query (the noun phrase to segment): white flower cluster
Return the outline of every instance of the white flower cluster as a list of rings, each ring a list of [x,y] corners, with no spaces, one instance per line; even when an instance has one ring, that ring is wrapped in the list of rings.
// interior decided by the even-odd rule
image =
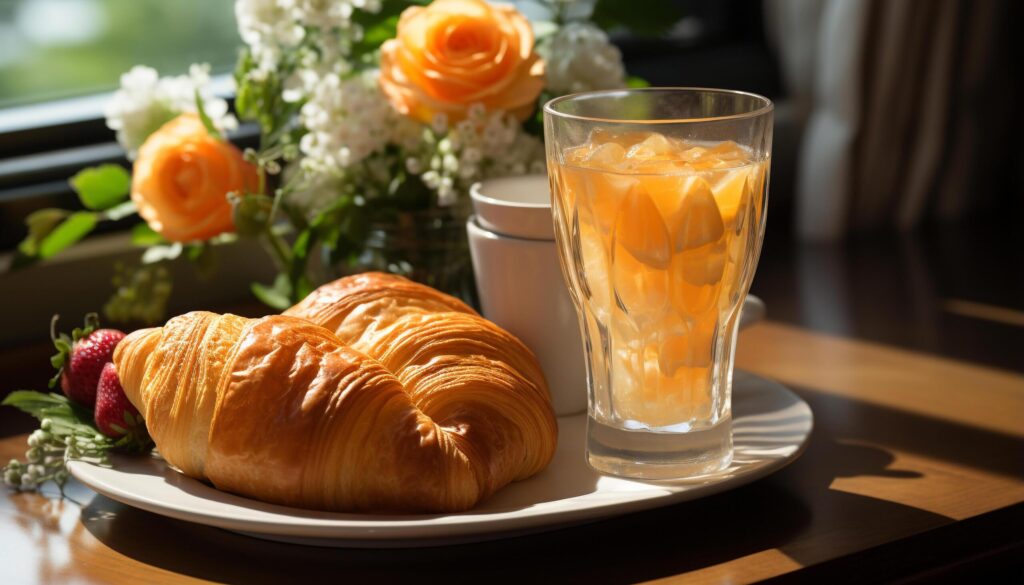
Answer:
[[[261,77],[277,68],[283,51],[298,47],[306,37],[308,29],[319,32],[317,51],[308,53],[308,57],[320,63],[331,65],[343,56],[346,43],[359,39],[363,31],[351,20],[355,9],[373,13],[379,12],[382,6],[382,0],[235,0],[235,12],[241,38],[248,45],[256,63],[256,68],[249,74]],[[290,81],[292,91],[299,86],[308,88],[311,82],[300,70]],[[317,69],[316,63],[303,63],[303,67]],[[327,71],[319,70],[317,77],[322,76]]]
[[[396,129],[404,126],[399,115],[381,93],[377,84],[377,70],[371,70],[345,79],[335,73],[329,73],[317,82],[300,112],[300,122],[309,131],[300,140],[300,150],[304,156],[302,165],[311,172],[336,174],[362,162],[373,154],[380,152],[394,139]]]
[[[465,192],[471,183],[489,177],[544,172],[543,147],[539,140],[524,132],[519,121],[503,111],[487,112],[481,104],[475,104],[468,110],[468,117],[448,129],[444,119],[434,120],[433,130],[444,137],[431,144],[432,148],[421,149],[421,155],[406,158],[406,168],[411,173],[420,175],[425,185],[437,193],[438,206],[454,205],[459,192]]]
[[[145,66],[136,66],[121,76],[120,88],[106,104],[105,113],[107,126],[117,132],[117,140],[128,153],[129,158],[133,158],[146,138],[168,121],[182,113],[197,111],[196,90],[202,96],[206,113],[221,130],[231,130],[237,127],[237,120],[229,114],[226,101],[211,94],[208,88],[209,80],[209,65],[193,65],[187,75],[160,78],[156,70]]]
[[[539,48],[545,59],[546,89],[557,95],[604,89],[612,89],[625,87],[625,71],[620,50],[611,43],[606,33],[591,23],[571,22],[562,27]]]
[[[382,4],[382,0],[278,0],[279,4],[288,11],[292,18],[303,26],[319,28],[324,30],[339,29],[345,29],[352,26],[351,18],[355,9],[360,9],[368,12],[375,13],[380,11]]]
[[[257,65],[256,70],[262,73],[274,70],[281,55],[282,49],[297,46],[303,39],[305,32],[301,25],[291,18],[289,9],[278,0],[236,0],[235,11],[240,37],[249,46]]]

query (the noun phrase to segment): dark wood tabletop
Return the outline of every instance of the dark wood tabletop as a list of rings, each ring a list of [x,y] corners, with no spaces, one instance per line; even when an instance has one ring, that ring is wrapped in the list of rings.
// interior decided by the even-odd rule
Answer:
[[[67,499],[35,494],[0,494],[0,583],[300,582],[306,580],[397,582],[416,580],[599,582],[746,583],[771,580],[816,583],[927,582],[1024,582],[1024,399],[1024,255],[1019,236],[982,237],[969,233],[956,245],[946,232],[909,237],[877,236],[839,246],[795,245],[784,239],[768,240],[754,289],[769,305],[769,320],[740,335],[738,367],[782,381],[808,402],[815,413],[815,429],[802,458],[769,478],[708,498],[576,527],[480,544],[404,550],[329,549],[273,543],[167,518],[124,506],[72,482]],[[6,385],[43,384],[48,374],[44,348],[24,347],[0,356],[0,377]],[[21,456],[31,421],[7,412],[0,415],[0,459]]]

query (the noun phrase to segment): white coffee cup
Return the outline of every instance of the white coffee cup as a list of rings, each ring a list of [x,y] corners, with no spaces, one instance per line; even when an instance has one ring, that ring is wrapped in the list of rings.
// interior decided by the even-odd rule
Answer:
[[[581,336],[576,313],[561,271],[552,223],[548,180],[544,174],[488,180],[474,185],[470,191],[476,214],[467,221],[470,248],[483,315],[522,340],[537,356],[548,382],[555,412],[560,416],[584,412],[587,406],[587,383]]]

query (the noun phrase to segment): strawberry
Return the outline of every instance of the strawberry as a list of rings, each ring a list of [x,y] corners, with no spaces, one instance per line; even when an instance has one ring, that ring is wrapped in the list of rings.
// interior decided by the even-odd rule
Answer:
[[[115,365],[109,362],[102,369],[96,389],[94,420],[99,430],[105,435],[112,438],[120,438],[127,435],[146,436],[144,423],[139,412],[127,397],[119,380]]]
[[[58,353],[51,358],[51,362],[58,370],[57,374],[50,382],[51,389],[59,379],[61,388],[65,395],[72,400],[91,409],[96,401],[97,384],[102,370],[107,363],[111,362],[115,346],[126,336],[123,332],[112,329],[97,329],[98,317],[93,313],[86,316],[86,327],[75,329],[70,337],[65,334],[57,335],[51,330],[51,335]],[[51,329],[56,329],[56,315],[51,324]]]

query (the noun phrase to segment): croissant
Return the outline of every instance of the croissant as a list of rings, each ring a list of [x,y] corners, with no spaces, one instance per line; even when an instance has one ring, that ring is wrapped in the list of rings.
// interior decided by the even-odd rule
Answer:
[[[211,482],[218,489],[277,504],[332,511],[447,512],[467,510],[507,484],[536,474],[550,462],[557,444],[557,428],[546,383],[535,357],[522,343],[456,299],[394,275],[364,273],[323,286],[283,315],[254,319],[196,311],[169,320],[164,327],[135,331],[118,345],[113,359],[128,398],[142,412],[161,456],[187,476]]]

